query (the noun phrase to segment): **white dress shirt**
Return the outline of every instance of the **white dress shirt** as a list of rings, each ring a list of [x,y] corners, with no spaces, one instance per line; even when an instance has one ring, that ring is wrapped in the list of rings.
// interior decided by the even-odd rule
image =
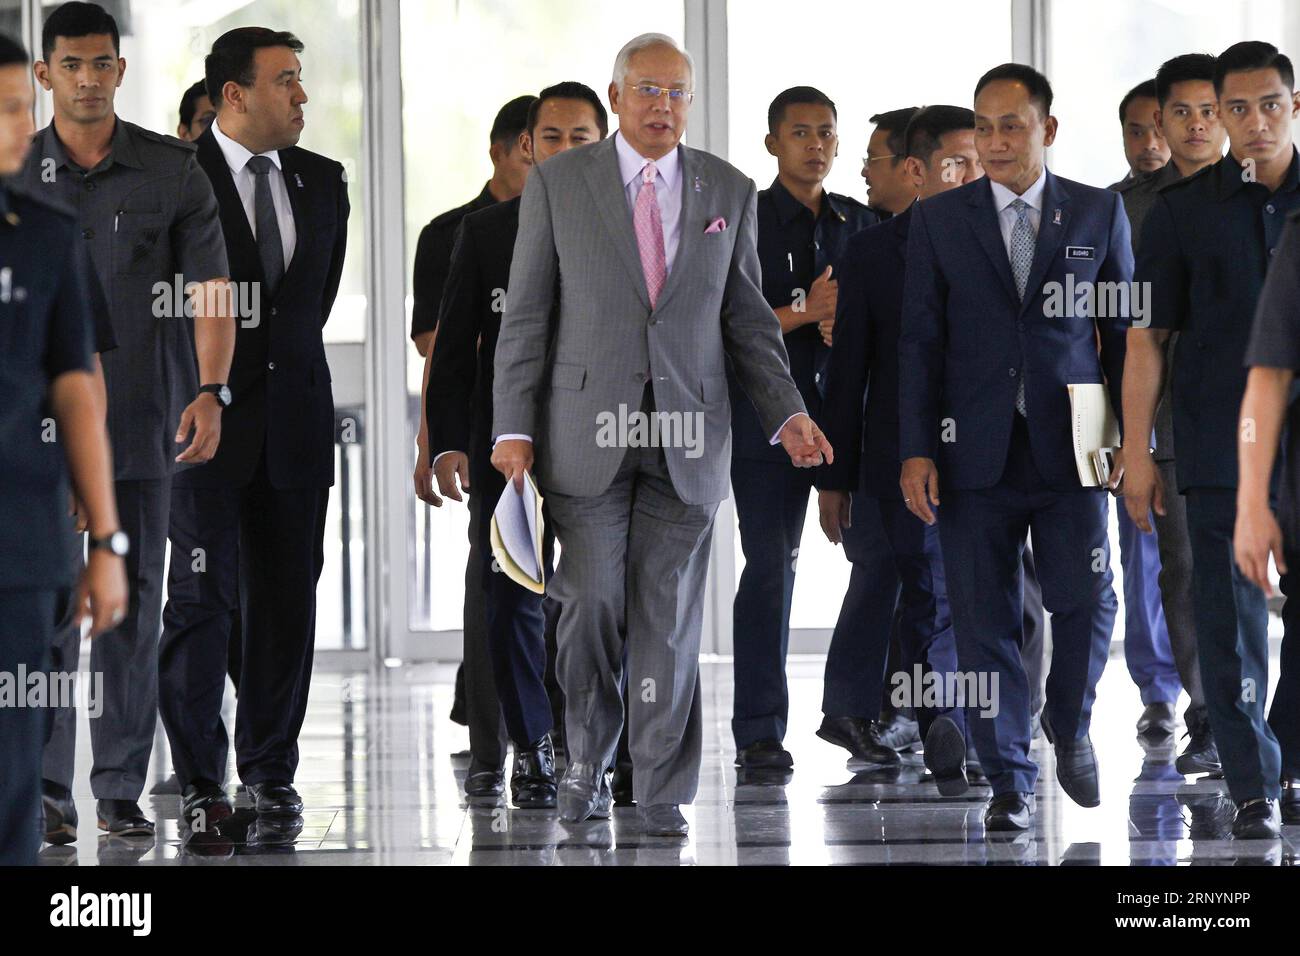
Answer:
[[[254,155],[245,147],[232,139],[221,130],[219,120],[214,120],[211,127],[231,172],[235,187],[240,198],[251,229],[256,240],[256,223],[255,200],[256,176],[248,166],[248,162]],[[296,247],[296,227],[289,196],[283,175],[268,175],[273,203],[276,213],[283,250],[286,271],[291,263]],[[262,154],[272,161],[277,171],[282,169],[280,156],[278,150]]]
[[[990,180],[995,208],[998,215],[1000,230],[1009,259],[1011,254],[1011,237],[1017,218],[1016,210],[1012,208],[1012,203],[1017,199],[1021,199],[1030,207],[1027,214],[1033,233],[1037,236],[1041,222],[1042,212],[1042,198],[1046,180],[1045,166],[1038,179],[1023,194],[1018,196],[1005,186]]]
[[[682,189],[679,152],[676,147],[669,153],[656,161],[656,195],[663,227],[667,273],[671,273],[681,234]],[[617,131],[614,136],[619,168],[630,211],[635,215],[636,200],[642,185],[642,172],[649,160],[639,154]]]

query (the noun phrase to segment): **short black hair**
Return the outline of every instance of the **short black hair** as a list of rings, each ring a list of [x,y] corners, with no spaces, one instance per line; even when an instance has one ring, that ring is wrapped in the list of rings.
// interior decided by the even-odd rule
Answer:
[[[45,19],[42,30],[42,58],[48,62],[59,37],[74,39],[88,36],[105,35],[111,36],[115,53],[120,53],[120,33],[116,20],[102,7],[95,3],[81,2],[68,2],[59,6]]]
[[[0,67],[6,67],[16,65],[25,66],[31,61],[24,47],[15,40],[6,34],[0,33]]]
[[[836,121],[839,121],[835,104],[826,94],[811,86],[795,86],[787,89],[778,94],[769,106],[767,117],[770,134],[776,135],[788,107],[794,105],[812,105],[828,107]]]
[[[1279,51],[1277,47],[1264,41],[1242,41],[1229,47],[1218,56],[1213,79],[1216,95],[1221,95],[1225,77],[1228,73],[1267,69],[1275,69],[1288,90],[1294,90],[1294,71],[1290,59]]]
[[[199,80],[185,91],[180,102],[179,113],[180,125],[188,128],[193,122],[197,111],[199,98],[208,97],[205,80]]]
[[[513,149],[521,133],[528,129],[528,120],[530,108],[537,98],[529,93],[515,98],[506,103],[497,113],[490,131],[490,145],[505,144],[508,151]]]
[[[1211,54],[1201,53],[1190,53],[1177,56],[1168,60],[1159,67],[1155,79],[1157,100],[1162,109],[1171,94],[1172,86],[1180,82],[1195,81],[1214,82],[1217,58]]]
[[[915,157],[928,165],[933,155],[941,146],[941,138],[948,133],[961,130],[972,130],[974,126],[974,114],[971,109],[953,105],[930,105],[919,109],[907,126],[905,136],[905,153],[907,157]]]
[[[255,55],[260,48],[286,47],[297,54],[304,50],[304,45],[293,33],[261,27],[244,27],[230,30],[217,39],[205,60],[205,82],[207,93],[215,108],[220,109],[223,100],[222,91],[229,81],[244,87],[252,86],[256,82]]]
[[[976,99],[984,87],[995,81],[1006,80],[1020,82],[1027,88],[1030,100],[1038,105],[1044,119],[1050,115],[1053,101],[1053,90],[1046,76],[1028,65],[1010,62],[995,67],[985,73],[977,82],[974,93]]]
[[[530,105],[527,114],[527,130],[531,135],[537,124],[542,104],[550,99],[568,99],[585,101],[591,105],[595,114],[599,131],[603,139],[608,133],[608,117],[607,112],[599,97],[594,90],[582,83],[574,81],[565,81],[543,89]]]
[[[1142,82],[1133,87],[1121,100],[1119,107],[1119,118],[1122,125],[1126,122],[1126,110],[1133,100],[1143,98],[1149,98],[1158,101],[1157,90],[1154,78]]]
[[[869,117],[869,123],[887,132],[886,143],[892,154],[891,165],[895,166],[905,158],[907,126],[920,108],[913,106],[878,113]]]

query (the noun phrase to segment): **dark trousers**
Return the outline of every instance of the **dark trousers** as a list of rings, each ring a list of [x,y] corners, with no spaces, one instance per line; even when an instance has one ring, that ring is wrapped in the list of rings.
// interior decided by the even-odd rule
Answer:
[[[959,667],[948,599],[938,527],[926,525],[910,512],[901,499],[873,498],[890,544],[901,589],[899,600],[898,631],[902,670],[907,682],[899,683],[891,676],[893,704],[898,708],[911,707],[916,715],[922,740],[935,717],[946,714],[964,729],[963,708],[956,705],[956,700],[940,699],[935,706],[922,695],[924,684],[916,681],[916,668],[923,676],[934,672],[940,675],[955,674]],[[911,694],[901,693],[906,686],[911,688]]]
[[[484,587],[484,561],[491,562],[490,548],[486,547],[489,532],[483,523],[490,519],[491,509],[469,508],[469,551],[465,572],[465,597],[463,607],[463,646],[462,669],[465,685],[465,706],[471,754],[470,772],[502,769],[506,758],[508,737],[497,690],[488,635],[486,602],[487,598]]]
[[[1177,491],[1178,486],[1174,461],[1158,461],[1157,466],[1165,483],[1165,516],[1153,513],[1159,551],[1160,567],[1158,582],[1172,653],[1180,681],[1189,696],[1188,712],[1205,712],[1205,698],[1200,671],[1195,617],[1192,594],[1193,564],[1185,497]]]
[[[1264,719],[1268,682],[1268,614],[1265,594],[1239,572],[1233,552],[1233,536],[1236,517],[1236,489],[1190,489],[1185,497],[1193,558],[1193,593],[1202,680],[1210,722],[1232,799],[1237,802],[1264,797],[1277,798],[1284,759],[1293,774],[1300,766],[1296,724],[1300,721],[1300,679],[1294,646],[1299,612],[1289,596],[1295,589],[1294,569],[1283,580],[1283,590],[1289,595],[1282,612],[1287,635],[1284,639],[1283,681],[1279,682],[1270,719]],[[1282,728],[1287,742],[1285,756],[1274,727]]]
[[[41,839],[41,803],[42,747],[50,714],[47,706],[19,706],[16,700],[10,705],[0,706],[0,866],[36,865]],[[20,590],[0,590],[0,672],[8,676],[26,705],[27,681],[18,679],[21,671],[33,675],[46,669],[55,615],[56,593],[52,591]]]
[[[1033,462],[1026,423],[1017,415],[1004,474],[997,484],[987,489],[946,491],[939,512],[940,534],[961,668],[998,679],[995,715],[969,710],[967,726],[994,793],[1033,792],[1038,770],[1030,757],[1030,689],[1021,657],[1023,634],[1022,550],[1031,529],[1044,605],[1052,615],[1053,639],[1052,660],[1046,688],[1045,715],[1059,740],[1081,739],[1088,731],[1096,684],[1105,665],[1117,607],[1109,565],[1106,496],[1098,490],[1054,491],[1045,484]]]
[[[92,756],[91,789],[97,799],[139,800],[148,770],[158,716],[158,656],[171,484],[169,480],[115,481],[115,492],[121,528],[130,536],[131,548],[125,562],[130,595],[127,615],[121,624],[91,642],[90,673],[102,677],[102,713],[90,723]],[[70,706],[58,714],[45,752],[45,775],[55,782],[70,787],[75,759],[76,718]],[[61,671],[76,671],[79,662],[80,622],[64,614],[55,639]]]
[[[76,712],[75,700],[63,701],[63,706],[51,707],[51,718],[47,724],[42,773],[43,779],[69,789],[73,787],[75,766]],[[81,623],[74,602],[74,591],[69,588],[57,592],[55,613],[49,659],[51,680],[60,679],[62,675],[75,675],[79,670],[81,635]],[[80,580],[85,568],[84,538],[70,521],[66,530],[71,543],[73,581]]]
[[[1128,515],[1126,508],[1117,507],[1117,515],[1125,604],[1124,654],[1130,676],[1138,688],[1144,705],[1160,702],[1175,703],[1182,689],[1166,624],[1159,583],[1161,569],[1158,530],[1152,534],[1143,533]]]
[[[496,569],[488,534],[492,513],[500,495],[491,493],[471,498],[471,507],[479,510],[478,526],[481,530],[480,550],[482,554],[481,585],[485,595],[485,625],[496,693],[509,737],[516,750],[529,747],[551,731],[553,723],[552,703],[546,687],[548,615],[544,611],[544,596],[525,589]],[[550,541],[548,536],[546,580],[551,578]]]
[[[813,470],[796,468],[788,462],[732,459],[731,478],[745,564],[739,580],[733,606],[734,693],[732,727],[737,749],[765,739],[784,739],[788,712],[788,693],[785,670],[791,609],[799,547],[812,486]]]
[[[323,540],[329,488],[281,490],[270,486],[262,461],[248,486],[237,488],[200,488],[178,483],[173,489],[170,534],[173,550],[158,667],[162,718],[171,744],[174,765],[182,787],[199,780],[225,782],[228,738],[220,713],[229,658],[229,643],[237,618],[241,637],[241,666],[235,730],[236,769],[243,783],[292,782],[298,762],[298,736],[306,713],[314,650],[317,584],[323,563]]]
[[[885,684],[885,669],[890,637],[900,590],[900,583],[892,549],[876,500],[869,496],[854,494],[852,502],[851,527],[843,531],[843,551],[852,565],[849,582],[832,636],[826,664],[822,710],[826,717],[855,717],[872,721],[878,715]]]

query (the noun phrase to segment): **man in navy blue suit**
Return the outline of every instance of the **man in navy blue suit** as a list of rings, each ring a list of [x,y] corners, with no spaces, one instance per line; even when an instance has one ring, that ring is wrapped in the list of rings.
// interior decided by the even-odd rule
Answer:
[[[899,492],[898,419],[898,337],[902,312],[908,228],[913,206],[887,221],[853,235],[845,253],[833,346],[828,367],[823,417],[828,436],[837,435],[842,453],[818,475],[820,521],[829,541],[840,545],[855,523],[879,522],[884,529],[901,590],[899,634],[903,673],[911,679],[917,664],[926,673],[953,674],[957,669],[957,656],[946,592],[938,528],[918,522],[908,511]],[[935,105],[919,109],[907,126],[904,149],[908,177],[920,200],[963,185],[983,175],[974,141],[972,110],[963,107]],[[914,707],[925,744],[925,760],[942,794],[957,796],[967,790],[963,710],[944,700],[936,707],[924,707],[914,682],[905,704]],[[877,697],[884,674],[887,646],[882,632],[874,645],[869,671]]]
[[[987,178],[919,203],[911,216],[900,350],[900,483],[906,505],[927,524],[934,524],[943,487],[941,542],[960,665],[988,683],[992,705],[968,713],[971,735],[994,794],[984,819],[986,832],[1026,830],[1032,825],[1037,767],[1030,758],[1029,689],[1019,651],[1022,634],[1021,554],[1031,529],[1045,607],[1053,613],[1053,655],[1042,728],[1055,746],[1058,779],[1069,796],[1084,807],[1099,804],[1097,766],[1088,732],[1095,687],[1105,663],[1117,606],[1110,570],[1105,491],[1082,486],[1075,460],[1068,384],[1108,383],[1117,409],[1133,260],[1128,222],[1119,195],[1053,176],[1044,167],[1044,153],[1057,134],[1048,79],[1024,64],[1004,64],[983,75],[975,89],[976,144]],[[1099,292],[1122,287],[1125,295],[1090,300],[1079,293],[1088,286]]]

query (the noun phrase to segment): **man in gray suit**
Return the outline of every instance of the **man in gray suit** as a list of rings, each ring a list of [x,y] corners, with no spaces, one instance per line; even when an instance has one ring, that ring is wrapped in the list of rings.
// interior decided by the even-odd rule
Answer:
[[[813,467],[833,457],[830,445],[809,417],[789,371],[778,320],[762,296],[755,239],[757,190],[752,180],[709,153],[680,146],[693,93],[693,62],[670,37],[646,33],[625,44],[616,60],[608,99],[620,125],[615,137],[559,155],[532,171],[523,194],[518,235],[495,364],[493,465],[518,485],[536,460],[536,477],[547,496],[562,555],[551,593],[564,607],[558,634],[557,674],[565,694],[569,764],[558,795],[561,818],[568,823],[609,817],[610,792],[606,776],[624,719],[621,684],[628,681],[630,747],[641,827],[647,835],[684,837],[688,828],[678,806],[695,798],[701,752],[698,654],[710,532],[717,505],[728,494],[731,416],[723,356],[729,357],[773,444],[781,442],[797,467]]]

